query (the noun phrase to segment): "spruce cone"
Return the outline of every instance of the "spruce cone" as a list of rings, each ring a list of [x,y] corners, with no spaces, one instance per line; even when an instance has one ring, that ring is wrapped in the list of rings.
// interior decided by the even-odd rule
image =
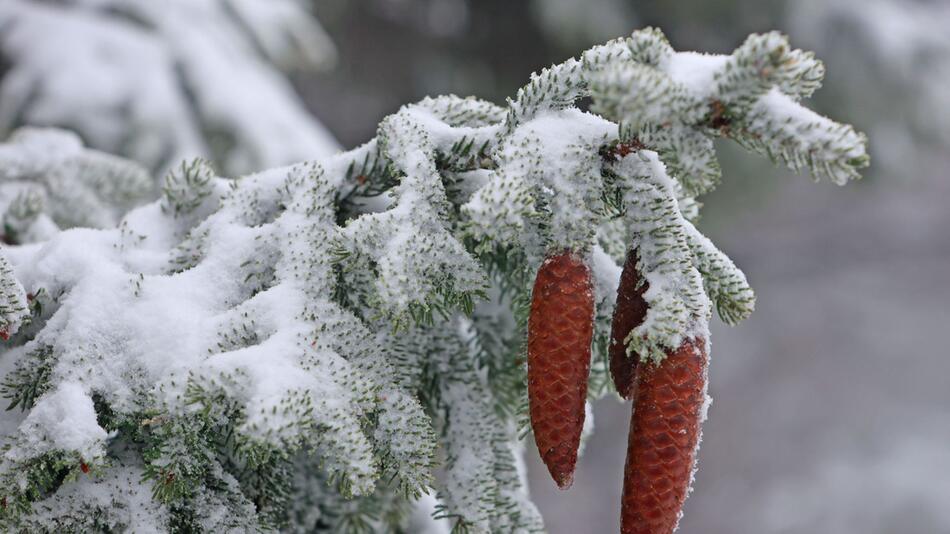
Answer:
[[[700,422],[705,396],[708,359],[705,350],[705,342],[701,338],[686,341],[658,365],[645,363],[638,369],[637,386],[629,436],[621,509],[621,533],[626,534],[670,534],[676,528],[692,477],[700,435]]]
[[[531,424],[540,454],[554,480],[561,489],[565,489],[572,484],[584,419],[593,332],[594,301],[590,271],[582,258],[570,251],[548,257],[538,271],[533,291],[528,330],[528,388]]]
[[[624,341],[631,331],[643,322],[647,313],[647,304],[643,296],[649,287],[646,281],[642,280],[636,266],[638,260],[636,250],[630,250],[627,255],[619,283],[612,323],[610,343],[608,349],[610,360],[610,369],[616,389],[623,398],[632,398],[635,393],[638,354],[627,355],[626,345]]]

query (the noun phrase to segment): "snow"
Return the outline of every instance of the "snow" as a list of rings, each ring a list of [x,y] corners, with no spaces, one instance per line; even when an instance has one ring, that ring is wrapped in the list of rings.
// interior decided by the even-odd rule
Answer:
[[[715,76],[730,61],[730,56],[692,52],[680,52],[672,55],[662,66],[663,70],[675,81],[683,85],[695,98],[704,99],[712,96],[715,89]]]
[[[39,125],[67,125],[80,131],[96,146],[112,151],[118,148],[123,136],[137,127],[150,132],[133,139],[127,155],[151,165],[157,164],[167,150],[172,149],[176,158],[198,155],[203,148],[185,99],[178,91],[174,70],[174,59],[158,39],[125,24],[110,24],[89,12],[15,0],[0,7],[0,20],[5,20],[8,30],[3,47],[5,55],[15,61],[0,89],[1,101],[8,104],[0,107],[0,128],[8,130],[21,121]],[[28,103],[28,95],[39,88],[45,97]],[[122,105],[128,106],[127,118],[123,118],[118,108]],[[35,35],[44,35],[43,41],[36,41]]]
[[[684,221],[684,228],[689,248],[692,252],[693,264],[703,277],[705,291],[715,305],[720,317],[728,324],[734,325],[748,318],[754,309],[755,303],[755,295],[748,283],[744,274],[738,267],[689,221]],[[707,344],[710,339],[706,336]]]
[[[79,383],[63,381],[57,388],[40,399],[20,426],[18,447],[10,449],[4,453],[4,459],[15,462],[59,450],[74,451],[85,461],[90,462],[100,459],[104,454],[104,444],[108,434],[98,425],[92,399]]]
[[[406,107],[405,111],[412,119],[415,124],[423,129],[433,146],[445,153],[449,152],[451,146],[461,138],[472,140],[474,148],[481,146],[486,142],[497,136],[500,124],[493,124],[478,126],[456,125],[451,124],[437,114],[437,110],[441,107],[438,101],[424,102],[419,105]]]
[[[405,319],[414,307],[430,308],[433,304],[431,296],[439,291],[439,286],[447,284],[453,295],[479,294],[486,289],[485,275],[476,261],[450,231],[443,221],[448,208],[448,198],[435,162],[436,154],[450,154],[454,145],[464,140],[474,140],[474,146],[480,146],[499,130],[497,125],[488,125],[475,128],[462,125],[450,128],[446,117],[437,117],[437,111],[446,112],[439,101],[427,100],[417,105],[406,106],[380,125],[380,141],[385,155],[402,177],[399,185],[389,192],[393,207],[385,211],[366,215],[349,223],[342,231],[343,244],[361,264],[373,262],[380,275],[374,282],[375,296],[391,316]]]
[[[606,253],[600,245],[594,245],[591,257],[591,265],[592,277],[594,282],[595,298],[597,302],[602,302],[609,307],[608,313],[612,313],[612,309],[616,295],[622,270],[620,266]]]
[[[353,394],[367,389],[348,382],[347,362],[335,353],[317,350],[302,342],[313,329],[299,317],[305,293],[292,278],[257,294],[237,308],[236,296],[248,295],[247,258],[262,257],[271,263],[294,249],[295,240],[286,236],[301,226],[288,211],[286,228],[280,220],[255,227],[245,227],[233,208],[244,209],[237,193],[225,201],[225,207],[206,222],[209,242],[203,263],[178,275],[165,275],[169,254],[132,255],[136,247],[152,247],[148,238],[119,246],[123,239],[122,230],[102,231],[79,229],[62,232],[47,243],[16,255],[18,277],[34,291],[41,287],[55,295],[67,290],[69,294],[33,344],[51,344],[59,357],[53,371],[53,381],[76,381],[72,388],[101,393],[116,411],[130,413],[149,408],[141,405],[143,394],[158,395],[158,402],[181,412],[186,382],[207,380],[232,372],[244,373],[249,380],[236,382],[228,393],[246,408],[247,417],[242,432],[253,439],[294,440],[312,428],[325,427],[323,441],[346,445],[345,454],[354,461],[348,466],[357,491],[365,491],[374,479],[370,445],[364,438],[361,452],[354,446],[354,436],[360,435]],[[263,342],[219,354],[213,333],[226,331],[232,322],[248,315],[263,317],[258,325]],[[297,394],[320,408],[308,426],[286,425],[286,419],[269,415]],[[286,169],[243,180],[248,189],[273,193],[300,176]],[[169,225],[169,217],[153,204],[129,214],[137,232]],[[22,428],[39,428],[50,424],[47,414],[59,397],[41,398]],[[90,400],[87,414],[68,414],[77,425],[98,429]],[[43,444],[46,449],[78,447],[86,455],[91,447],[73,439]],[[147,275],[130,270],[124,257],[133,255],[135,267],[146,267]],[[14,460],[39,449],[32,442],[30,447],[9,457]],[[323,370],[313,375],[301,371],[304,363],[314,371]],[[284,250],[260,248],[285,243]],[[161,260],[147,265],[146,259]]]
[[[617,135],[617,126],[595,115],[574,109],[542,113],[515,129],[495,152],[500,164],[496,172],[500,180],[510,184],[510,188],[523,188],[539,191],[551,214],[547,252],[568,249],[584,251],[592,240],[594,213],[599,209],[600,193],[593,173],[597,172],[598,148]],[[475,212],[484,200],[477,196],[475,201],[465,207],[470,213]],[[530,250],[535,245],[521,238],[520,247]]]

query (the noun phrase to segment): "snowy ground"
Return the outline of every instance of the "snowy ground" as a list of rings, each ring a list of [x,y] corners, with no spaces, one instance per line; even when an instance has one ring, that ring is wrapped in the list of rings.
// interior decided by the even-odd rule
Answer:
[[[681,533],[688,534],[798,534],[822,532],[848,534],[950,532],[950,366],[946,329],[950,326],[950,182],[935,172],[932,178],[890,177],[839,188],[802,179],[785,181],[769,205],[712,233],[711,237],[745,270],[758,294],[757,313],[739,328],[714,325],[710,392],[715,399],[705,427],[695,491],[687,502]],[[609,399],[596,407],[596,430],[579,465],[574,488],[559,494],[539,462],[535,449],[529,448],[532,490],[551,533],[616,532],[629,408]]]

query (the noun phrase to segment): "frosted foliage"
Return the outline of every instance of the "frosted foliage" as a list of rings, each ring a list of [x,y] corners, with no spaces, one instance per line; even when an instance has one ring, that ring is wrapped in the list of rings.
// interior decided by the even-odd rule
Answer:
[[[702,167],[716,162],[701,137],[723,132],[721,103],[689,99],[717,91],[716,68],[733,60],[715,58],[715,68],[673,76],[664,69],[681,62],[709,67],[712,60],[675,54],[657,29],[605,44],[535,75],[505,109],[473,98],[441,97],[406,106],[380,124],[377,137],[355,150],[230,181],[217,177],[205,160],[186,161],[166,176],[161,199],[128,212],[115,229],[70,229],[41,244],[7,247],[0,275],[5,326],[12,335],[0,354],[0,393],[24,415],[3,417],[4,450],[0,463],[0,526],[69,523],[69,511],[86,502],[96,525],[121,525],[134,512],[171,531],[283,529],[288,532],[405,530],[418,522],[412,511],[425,494],[440,525],[472,532],[530,532],[542,530],[541,518],[526,493],[519,435],[526,393],[523,339],[533,274],[547,255],[571,249],[590,262],[596,295],[596,330],[590,392],[595,396],[609,391],[603,350],[622,260],[632,246],[638,250],[650,312],[626,342],[654,363],[686,337],[705,335],[713,306],[727,322],[738,322],[752,311],[754,297],[741,272],[692,225],[700,207],[693,195],[715,184]],[[633,97],[639,72],[667,85],[681,101]],[[812,142],[805,131],[755,121],[762,144],[791,137],[798,143]],[[635,137],[629,116],[660,117],[667,112],[676,128],[644,122],[655,137]],[[788,95],[781,115],[813,119]],[[587,95],[598,114],[579,111],[573,102]],[[697,176],[679,177],[675,168],[697,169]],[[136,482],[114,482],[140,470]],[[44,501],[62,506],[36,511]]]
[[[697,230],[691,223],[684,221],[683,226],[692,257],[692,263],[702,276],[706,292],[712,301],[720,317],[728,324],[735,325],[751,315],[755,302],[755,296],[744,275],[726,255],[716,248],[714,244]]]
[[[471,305],[472,297],[481,294],[486,287],[485,277],[477,263],[451,233],[445,221],[450,205],[436,165],[436,155],[448,153],[459,140],[459,134],[469,133],[473,142],[480,146],[486,141],[491,127],[474,128],[463,126],[454,132],[431,111],[426,109],[431,104],[437,111],[439,102],[428,101],[416,106],[406,106],[395,115],[384,120],[379,129],[381,152],[396,172],[403,175],[401,183],[390,191],[392,208],[381,213],[369,214],[350,223],[343,231],[341,246],[349,256],[347,264],[372,262],[378,272],[373,298],[399,323],[417,313],[427,313],[431,307],[445,308],[460,303]]]
[[[22,128],[15,131],[6,142],[0,145],[0,212],[2,216],[4,240],[9,243],[29,243],[47,239],[60,228],[79,226],[99,228],[113,227],[124,213],[139,203],[153,191],[152,177],[139,165],[99,151],[85,148],[76,134],[56,129],[34,128]]]
[[[106,437],[106,432],[98,426],[92,400],[80,385],[70,382],[63,382],[57,388],[46,395],[43,400],[34,407],[20,427],[17,444],[4,453],[4,467],[35,455],[41,455],[49,451],[64,450],[76,452],[81,458],[91,461],[100,458],[104,452],[103,447]]]
[[[864,151],[864,137],[853,130],[850,126],[838,124],[811,111],[802,109],[787,95],[774,88],[759,99],[750,110],[744,132],[737,138],[740,143],[762,154],[780,159],[795,171],[810,169],[818,176],[823,176],[840,185],[858,176],[854,165],[867,157]]]
[[[444,484],[439,494],[444,502],[440,515],[450,517],[462,511],[462,518],[475,532],[527,532],[540,530],[542,526],[539,514],[527,497],[527,491],[517,469],[516,450],[516,430],[512,421],[502,421],[493,409],[490,389],[476,370],[465,345],[470,330],[463,320],[440,324],[442,332],[429,336],[419,336],[423,349],[434,350],[442,357],[433,363],[438,381],[438,394],[445,413],[437,418],[445,431],[443,446],[446,454]],[[501,509],[511,513],[498,514]]]
[[[629,351],[633,351],[660,362],[669,348],[679,346],[685,338],[708,337],[706,326],[709,315],[708,299],[703,292],[701,275],[693,264],[687,233],[687,222],[680,213],[674,193],[673,183],[655,152],[641,151],[625,157],[614,166],[615,172],[624,179],[624,190],[627,223],[634,235],[633,247],[637,250],[639,261],[637,266],[649,287],[643,295],[649,305],[645,321],[630,332],[626,341]]]
[[[27,307],[27,298],[23,287],[14,276],[12,267],[4,256],[0,253],[0,337],[6,340],[19,329],[22,322],[28,318]]]
[[[753,35],[729,56],[692,53],[671,53],[665,39],[656,30],[637,32],[630,44],[634,57],[644,57],[648,62],[616,62],[594,72],[591,82],[593,91],[615,91],[611,98],[593,104],[591,110],[620,121],[632,136],[640,136],[662,154],[673,175],[680,179],[686,192],[693,195],[707,192],[714,186],[720,172],[707,143],[698,134],[684,135],[677,130],[692,129],[706,137],[726,137],[797,170],[808,170],[817,178],[825,178],[839,184],[858,177],[858,169],[867,165],[866,137],[847,125],[838,124],[801,106],[796,100],[811,95],[820,84],[825,68],[809,53],[791,48],[786,37],[777,33]]]
[[[140,484],[142,473],[140,468],[130,466],[113,469],[99,478],[86,477],[65,484],[54,494],[45,499],[33,503],[28,513],[23,517],[22,524],[25,531],[38,532],[124,531],[128,529],[145,534],[159,534],[167,531],[168,513],[164,506],[154,501],[148,488]]]
[[[338,147],[327,131],[308,114],[279,69],[320,69],[335,61],[335,51],[325,32],[297,0],[179,0],[159,2],[144,0],[80,0],[54,3],[37,0],[9,0],[0,4],[0,25],[5,28],[0,51],[10,66],[0,80],[0,133],[22,124],[68,127],[79,132],[91,146],[138,160],[159,174],[182,158],[209,157],[228,174],[237,174],[332,154]]]

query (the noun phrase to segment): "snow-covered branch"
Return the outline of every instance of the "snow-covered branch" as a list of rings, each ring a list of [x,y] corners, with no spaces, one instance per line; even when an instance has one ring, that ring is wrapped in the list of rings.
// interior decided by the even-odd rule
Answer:
[[[4,326],[11,335],[24,311],[23,291],[44,297],[26,311],[29,324],[4,347],[2,393],[24,413],[2,428],[6,443],[0,462],[0,523],[76,530],[101,525],[128,525],[128,511],[103,504],[101,493],[115,492],[119,480],[136,479],[135,490],[112,501],[140,509],[138,528],[212,530],[243,520],[245,529],[339,530],[351,521],[372,528],[400,525],[411,500],[435,487],[440,516],[474,532],[540,531],[541,519],[526,494],[518,463],[518,416],[526,392],[523,341],[531,276],[546,256],[569,249],[594,270],[599,333],[604,331],[623,256],[635,247],[650,309],[646,321],[627,338],[628,347],[658,362],[686,337],[704,335],[713,304],[728,323],[751,313],[754,299],[742,273],[689,223],[699,209],[693,195],[713,188],[718,169],[708,136],[751,136],[775,159],[808,166],[839,181],[866,163],[862,136],[826,120],[809,130],[813,118],[796,102],[814,82],[815,64],[774,35],[755,37],[730,57],[673,52],[657,30],[644,30],[541,72],[504,109],[475,99],[444,97],[406,106],[380,124],[376,139],[346,153],[226,181],[200,161],[186,163],[167,176],[161,200],[132,210],[115,229],[61,231],[44,244],[5,249],[10,266],[0,265]],[[581,112],[573,103],[590,95],[595,113]],[[139,503],[142,486],[151,486],[154,500]],[[591,380],[604,382],[605,366],[596,364]],[[59,415],[71,417],[77,427],[64,432]],[[432,467],[437,458],[445,459],[440,477]],[[89,516],[70,515],[84,502]]]

